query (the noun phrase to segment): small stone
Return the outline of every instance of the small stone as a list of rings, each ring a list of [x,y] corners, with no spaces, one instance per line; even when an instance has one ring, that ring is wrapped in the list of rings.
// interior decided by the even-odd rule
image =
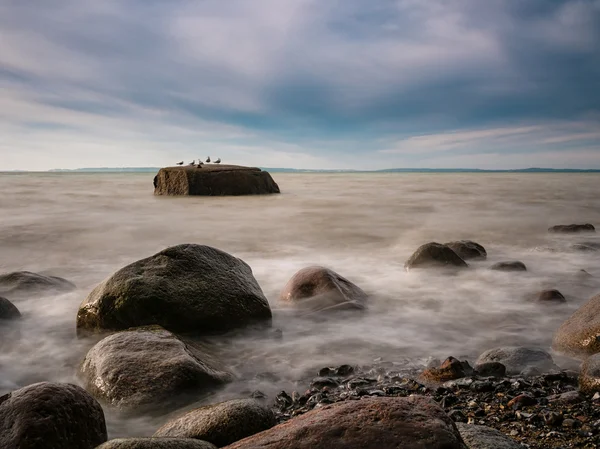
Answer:
[[[458,410],[454,409],[456,410],[451,410],[448,414],[448,416],[455,422],[467,423],[467,418],[462,411]]]
[[[581,427],[581,423],[579,420],[571,419],[564,419],[562,425],[564,427],[572,428],[576,428]]]
[[[348,376],[354,373],[354,367],[353,367],[349,365],[340,365],[335,371],[335,375],[343,377]]]
[[[314,388],[320,389],[327,388],[336,388],[340,385],[339,384],[336,380],[330,377],[318,377],[312,380],[311,387]]]
[[[453,357],[448,357],[439,368],[429,368],[423,371],[420,377],[421,381],[436,382],[440,382],[440,383],[465,377],[465,371],[462,363],[457,359]]]
[[[499,262],[495,264],[490,267],[491,270],[508,272],[523,271],[528,271],[524,263],[520,261],[502,261],[504,262]]]
[[[556,427],[561,425],[562,423],[564,418],[562,414],[555,412],[550,411],[548,412],[547,412],[542,415],[544,420],[547,425]]]
[[[263,399],[267,397],[265,393],[264,393],[259,390],[256,390],[252,392],[251,397],[255,399]]]
[[[508,402],[507,406],[516,410],[521,409],[519,408],[525,407],[532,406],[537,404],[537,400],[532,396],[525,394],[517,396]]]
[[[475,366],[475,371],[477,375],[484,377],[504,377],[506,374],[506,367],[502,363],[496,362],[485,362],[487,363],[482,363]]]

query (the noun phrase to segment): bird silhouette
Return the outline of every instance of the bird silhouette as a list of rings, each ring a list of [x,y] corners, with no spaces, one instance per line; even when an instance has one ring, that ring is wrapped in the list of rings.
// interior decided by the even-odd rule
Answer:
[[[195,160],[194,160],[188,165],[193,165],[191,166],[195,165]]]
[[[211,161],[210,156],[206,159],[206,163],[210,163]]]
[[[221,160],[219,157],[218,159],[213,162],[218,164],[222,161]]]
[[[184,161],[181,161],[176,164],[178,165],[183,165]]]

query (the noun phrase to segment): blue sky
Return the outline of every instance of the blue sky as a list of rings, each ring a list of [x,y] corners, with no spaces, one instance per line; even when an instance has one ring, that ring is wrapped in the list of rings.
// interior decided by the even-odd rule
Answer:
[[[5,0],[0,3],[0,169],[39,169],[102,166],[159,166],[210,155],[232,163],[277,167],[316,168],[464,167],[495,168],[553,167],[558,168],[600,168],[600,0],[196,0]]]

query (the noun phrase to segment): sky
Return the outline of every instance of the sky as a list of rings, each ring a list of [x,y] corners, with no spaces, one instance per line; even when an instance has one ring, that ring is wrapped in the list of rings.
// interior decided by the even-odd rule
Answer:
[[[600,168],[600,0],[101,0],[4,0],[0,2],[0,170],[99,167],[162,166],[209,156],[231,163],[267,167],[341,169],[422,168]]]

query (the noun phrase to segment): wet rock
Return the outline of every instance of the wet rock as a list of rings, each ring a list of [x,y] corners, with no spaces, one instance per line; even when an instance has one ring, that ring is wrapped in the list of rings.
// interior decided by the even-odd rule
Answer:
[[[486,426],[469,424],[457,423],[456,426],[468,449],[523,449],[522,445],[511,438],[496,430]]]
[[[523,407],[527,407],[535,405],[538,403],[537,399],[533,397],[528,394],[522,394],[515,397],[508,402],[507,406],[516,410],[520,409]]]
[[[192,438],[207,441],[219,447],[224,446],[273,427],[276,423],[275,417],[272,411],[253,399],[243,399],[239,400],[233,400],[198,408],[168,422],[155,433],[153,437],[165,437]]]
[[[320,389],[327,388],[335,388],[340,384],[336,380],[330,377],[316,377],[311,383],[311,387],[314,388]]]
[[[477,259],[485,259],[487,256],[487,252],[483,246],[475,242],[468,240],[459,240],[461,241],[456,241],[445,243],[445,245],[453,250],[460,257],[464,260]]]
[[[53,448],[76,449],[92,449],[107,440],[106,425],[102,409],[95,399],[84,390],[76,385],[59,383],[41,382],[20,389],[0,397],[0,449],[49,449]]]
[[[467,263],[455,252],[447,246],[434,242],[421,245],[406,262],[404,267],[407,271],[418,268],[438,268],[442,267],[453,268],[464,268],[468,267]]]
[[[579,387],[580,391],[586,394],[593,394],[600,391],[600,354],[596,354],[586,359],[583,363],[581,372],[579,378]]]
[[[545,290],[540,292],[537,296],[537,300],[541,302],[552,302],[563,303],[567,301],[563,294],[559,291],[555,289]]]
[[[600,352],[600,294],[593,297],[576,311],[561,325],[554,335],[552,347],[557,351],[575,357],[585,357]]]
[[[317,265],[300,269],[288,282],[280,294],[280,301],[291,303],[301,310],[309,312],[337,310],[344,309],[362,309],[366,308],[367,294],[356,285],[332,270]]]
[[[502,363],[498,362],[484,362],[475,366],[475,371],[477,375],[484,377],[504,377],[506,373],[506,367]]]
[[[508,272],[527,271],[527,269],[524,263],[519,261],[504,261],[493,264],[490,268],[492,270]]]
[[[477,361],[476,365],[491,362],[498,362],[504,365],[508,374],[518,374],[528,367],[534,367],[543,371],[555,368],[555,365],[550,354],[543,350],[534,348],[518,347],[499,347],[487,351],[480,355]]]
[[[449,357],[443,362],[439,368],[428,368],[421,373],[420,380],[424,382],[437,382],[442,383],[447,381],[454,380],[465,377],[467,375],[462,362],[453,357]]]
[[[596,242],[582,242],[571,245],[572,249],[583,252],[596,252],[600,250],[600,243]]]
[[[43,275],[26,271],[20,271],[16,272],[8,273],[0,275],[0,296],[5,296],[9,297],[33,294],[66,292],[74,290],[76,286],[67,280],[59,277]]]
[[[407,398],[366,398],[327,405],[294,418],[282,424],[228,446],[227,449],[250,449],[258,448],[281,449],[285,448],[304,449],[342,449],[350,448],[373,449],[421,448],[434,449],[465,449],[462,440],[452,421],[436,403],[429,399],[415,396]]]
[[[17,307],[13,304],[7,299],[0,296],[0,320],[12,320],[20,318],[21,314]]]
[[[249,266],[243,261],[217,249],[205,245],[184,244],[168,248],[150,257],[133,263],[119,270],[95,288],[81,305],[77,317],[78,334],[108,330],[120,330],[139,326],[157,324],[172,331],[203,333],[229,330],[257,322],[271,322],[271,309]]]
[[[556,225],[549,228],[547,232],[556,233],[572,233],[591,232],[595,232],[595,228],[592,224],[586,223],[588,224],[580,224],[560,225]]]
[[[578,391],[568,391],[568,392],[552,395],[547,397],[548,402],[551,403],[570,405],[577,404],[585,401],[585,397]]]
[[[96,344],[87,354],[80,368],[80,376],[88,389],[94,396],[123,411],[143,411],[154,412],[171,409],[197,399],[194,393],[200,393],[230,380],[232,376],[225,371],[215,357],[197,343],[185,342],[159,326],[151,326],[124,331],[108,336]]]
[[[161,168],[154,179],[154,195],[194,195],[213,196],[271,194],[280,193],[279,187],[268,172],[258,168],[233,165],[210,165],[206,164],[201,167],[191,166],[181,166]]]
[[[111,440],[97,447],[96,449],[217,449],[217,447],[209,442],[188,438],[126,438],[124,439],[117,439]]]

